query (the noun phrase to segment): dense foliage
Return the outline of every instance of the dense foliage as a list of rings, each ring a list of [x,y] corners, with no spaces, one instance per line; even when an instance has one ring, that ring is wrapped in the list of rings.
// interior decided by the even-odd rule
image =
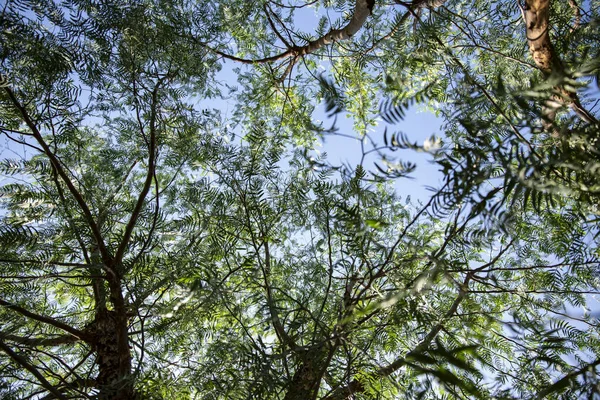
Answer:
[[[600,398],[599,272],[600,160],[597,113],[600,51],[599,2],[439,0],[393,1],[183,1],[7,0],[0,7],[0,134],[5,142],[0,167],[0,397],[7,399],[459,399]],[[409,151],[429,153],[444,177],[428,199],[411,201],[406,178],[415,168],[401,157]],[[443,136],[418,143],[400,130],[404,116],[417,103],[443,119]],[[315,150],[322,139],[333,136],[351,137],[360,142],[361,154],[346,165],[335,165]],[[353,133],[336,127],[334,120],[351,117]],[[323,103],[328,120],[317,121]]]

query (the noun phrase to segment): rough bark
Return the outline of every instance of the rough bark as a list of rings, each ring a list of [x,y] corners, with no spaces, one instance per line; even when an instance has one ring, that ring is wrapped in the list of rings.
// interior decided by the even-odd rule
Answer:
[[[320,346],[304,353],[301,358],[301,362],[294,374],[284,400],[312,400],[317,398],[319,388],[323,373],[327,363],[326,354]]]
[[[526,25],[526,32],[529,48],[536,65],[546,74],[550,74],[553,69],[553,64],[559,61],[553,55],[553,50],[549,34],[549,20],[550,4],[549,0],[526,0],[524,13]]]
[[[315,366],[310,363],[303,363],[298,368],[294,375],[290,384],[290,388],[287,392],[284,400],[305,400],[314,399],[316,395],[316,390],[314,389],[318,386],[315,379],[318,374],[315,370]]]
[[[530,52],[537,66],[543,73],[547,77],[553,73],[564,74],[564,68],[560,59],[555,52],[550,38],[549,31],[550,0],[525,0],[524,16],[526,27],[526,34]],[[548,128],[551,126],[556,114],[557,105],[564,104],[568,104],[577,115],[583,120],[589,123],[597,123],[596,118],[581,106],[577,93],[566,90],[564,87],[556,87],[558,93],[551,98],[544,107],[543,114],[545,120],[544,125]]]
[[[303,46],[292,46],[283,52],[273,56],[257,59],[245,59],[230,55],[221,51],[214,49],[203,43],[203,45],[215,53],[225,58],[238,62],[249,64],[269,63],[284,59],[291,57],[296,57],[310,54],[336,41],[348,40],[361,29],[372,12],[374,5],[374,0],[356,0],[354,12],[350,21],[343,27],[339,29],[333,29],[317,39]]]
[[[166,77],[160,80],[152,93],[152,114],[150,124],[150,131],[149,172],[144,187],[138,198],[134,211],[128,223],[122,240],[119,245],[116,259],[111,253],[105,243],[101,230],[102,221],[97,221],[83,195],[72,181],[68,170],[53,151],[36,124],[35,119],[30,116],[26,107],[18,99],[16,94],[6,85],[4,89],[13,105],[31,131],[31,135],[38,143],[42,151],[50,161],[55,173],[66,186],[78,205],[92,234],[92,239],[97,250],[92,252],[94,256],[94,265],[100,265],[107,281],[112,310],[108,310],[104,305],[105,288],[101,280],[95,279],[99,284],[94,286],[96,305],[95,319],[82,331],[56,319],[35,313],[15,304],[0,299],[0,306],[16,312],[27,318],[61,329],[75,338],[86,342],[96,352],[99,372],[95,380],[100,400],[133,400],[137,397],[134,388],[134,381],[132,373],[132,360],[128,334],[128,308],[121,289],[122,259],[149,188],[149,183],[154,172],[156,145],[156,107],[159,86]],[[2,349],[26,369],[36,376],[43,387],[58,398],[62,398],[62,393],[48,382],[38,377],[39,373],[33,366],[14,356],[9,346],[3,345]],[[59,339],[53,338],[48,342],[38,342],[37,345],[48,345]],[[94,276],[99,275],[99,270],[94,270]],[[59,341],[66,340],[62,336]]]
[[[374,0],[356,0],[356,2],[353,16],[346,26],[340,29],[333,29],[321,37],[316,40],[311,42],[307,45],[297,49],[295,53],[298,55],[303,55],[312,53],[336,41],[348,40],[360,30],[366,21],[368,16],[370,16],[374,5]]]
[[[106,276],[112,309],[107,308],[103,297],[95,308],[95,319],[86,327],[86,334],[91,338],[88,342],[97,356],[98,374],[95,380],[95,387],[99,390],[98,399],[103,400],[117,400],[136,399],[137,397],[134,387],[134,378],[132,374],[132,358],[129,343],[128,309],[122,292],[119,278],[112,276]],[[119,267],[112,264],[109,269],[119,271]],[[104,297],[104,289],[102,291]]]
[[[574,21],[573,26],[570,30],[571,33],[577,29],[579,28],[581,20],[581,11],[576,1],[574,0],[569,0],[569,4],[573,11],[574,15]]]
[[[363,27],[367,19],[372,13],[375,4],[375,0],[356,0],[354,11],[350,20],[345,26],[339,29],[333,29],[316,39],[303,46],[291,46],[284,51],[273,56],[257,59],[245,59],[231,55],[210,47],[205,43],[201,43],[213,52],[225,58],[238,62],[249,64],[256,64],[269,63],[288,58],[302,56],[313,53],[337,41],[349,40]],[[448,0],[417,0],[407,3],[402,1],[396,0],[397,3],[409,8],[406,17],[412,12],[423,8],[436,8],[441,6]],[[407,18],[402,18],[403,21]]]
[[[116,311],[104,309],[97,312],[96,317],[92,324],[90,325],[89,332],[94,335],[93,348],[97,355],[99,372],[96,380],[99,391],[99,399],[103,400],[107,400],[111,399],[115,400],[136,399],[133,387],[133,382],[131,374],[131,356],[128,346],[126,351],[122,350],[120,334],[122,330],[123,320]]]

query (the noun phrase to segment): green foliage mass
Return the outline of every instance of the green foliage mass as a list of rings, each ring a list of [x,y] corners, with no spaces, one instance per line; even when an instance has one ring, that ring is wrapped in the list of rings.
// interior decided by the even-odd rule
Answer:
[[[597,114],[600,49],[599,2],[497,1],[271,1],[183,1],[6,0],[0,7],[0,136],[5,143],[0,160],[0,396],[4,399],[549,399],[600,398],[599,266],[600,164]],[[416,167],[401,157],[409,151],[430,153],[443,178],[428,198],[411,201],[407,179]],[[443,135],[420,143],[396,128],[414,107],[423,107],[443,120]],[[316,149],[322,140],[337,136],[360,142],[361,155],[346,165],[335,165]],[[544,69],[533,45],[531,11],[549,6],[535,17],[548,25],[552,70]],[[337,118],[351,118],[350,132],[336,128]],[[317,120],[323,102],[327,120]]]

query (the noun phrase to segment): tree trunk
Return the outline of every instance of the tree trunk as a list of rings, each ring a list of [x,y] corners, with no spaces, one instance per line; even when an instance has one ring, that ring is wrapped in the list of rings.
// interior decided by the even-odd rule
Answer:
[[[319,346],[303,354],[302,360],[293,377],[284,400],[312,400],[317,398],[321,380],[327,366],[326,358],[326,353],[323,348]]]
[[[530,52],[537,66],[547,78],[551,73],[564,74],[564,69],[563,64],[558,56],[555,52],[551,42],[550,35],[549,14],[550,16],[550,0],[525,0],[524,17],[526,25],[526,34]],[[562,104],[568,104],[581,119],[589,123],[597,123],[596,118],[588,111],[582,107],[576,92],[568,91],[562,86],[556,88],[558,93],[550,98],[544,108],[543,114],[546,120],[544,124],[547,129],[551,127],[556,115],[556,109]]]
[[[114,268],[107,268],[108,272],[105,277],[109,284],[111,309],[107,308],[104,302],[104,289],[99,290],[95,287],[95,295],[102,294],[97,300],[95,318],[88,326],[86,331],[91,337],[90,343],[97,356],[98,374],[96,378],[96,387],[99,391],[98,398],[102,400],[124,400],[137,398],[134,388],[134,380],[132,374],[132,358],[128,340],[128,316],[126,304],[121,290],[120,277],[114,274]]]
[[[127,335],[127,316],[123,321],[123,316],[119,315],[116,311],[104,309],[97,312],[96,317],[91,327],[95,338],[94,345],[94,350],[96,351],[99,371],[96,379],[99,392],[99,399],[104,400],[123,400],[136,398],[131,371],[131,356],[128,345],[125,352],[120,345],[123,329]]]
[[[527,38],[531,54],[537,66],[546,74],[550,74],[560,61],[554,56],[549,34],[549,12],[550,4],[549,0],[526,0],[525,9],[524,13],[525,17]]]
[[[310,363],[302,363],[298,368],[293,377],[292,381],[284,399],[285,400],[311,400],[316,398],[319,384],[318,379],[320,380],[320,373],[316,369],[314,364]]]

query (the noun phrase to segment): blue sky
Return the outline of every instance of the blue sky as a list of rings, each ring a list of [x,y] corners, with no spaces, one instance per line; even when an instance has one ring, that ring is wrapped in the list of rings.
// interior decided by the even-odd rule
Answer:
[[[354,168],[360,163],[362,154],[359,134],[353,130],[353,121],[350,114],[338,113],[336,118],[327,116],[323,102],[315,105],[315,110],[312,116],[315,123],[322,120],[324,128],[329,128],[335,123],[338,133],[351,137],[326,135],[317,148],[318,152],[327,154],[327,161],[333,165],[345,164]],[[427,202],[432,193],[426,187],[440,187],[443,175],[438,170],[437,166],[431,163],[433,156],[427,153],[420,153],[413,150],[401,150],[389,154],[405,162],[414,162],[417,166],[416,170],[407,178],[398,179],[395,184],[398,194],[405,198],[410,195],[412,199]],[[433,135],[443,138],[441,127],[443,121],[431,112],[425,110],[423,106],[417,104],[410,108],[402,121],[394,125],[389,125],[379,118],[380,124],[369,133],[370,137],[378,144],[383,145],[383,134],[386,127],[389,133],[401,131],[406,135],[411,143],[422,144]],[[225,124],[232,116],[236,107],[235,95],[228,99],[197,99],[196,107],[200,109],[207,108],[215,108],[221,111]],[[238,86],[238,75],[232,70],[239,67],[242,72],[251,66],[243,65],[230,61],[222,61],[223,69],[216,75],[216,80],[229,86]],[[380,161],[380,157],[375,153],[371,153],[363,162],[363,167],[369,171],[377,172],[374,162]],[[243,137],[246,133],[239,126],[235,129],[235,133]],[[367,144],[366,149],[371,147]]]

